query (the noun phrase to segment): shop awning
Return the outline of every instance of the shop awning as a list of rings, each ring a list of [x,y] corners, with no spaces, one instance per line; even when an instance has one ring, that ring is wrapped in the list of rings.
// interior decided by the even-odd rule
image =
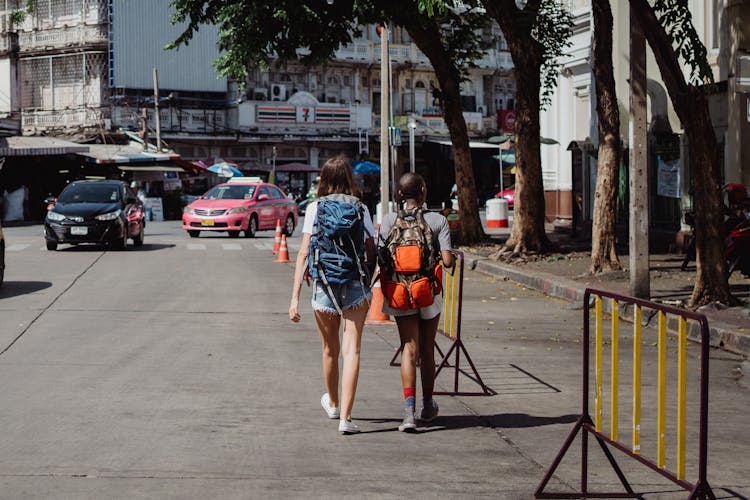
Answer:
[[[116,168],[123,171],[144,172],[182,172],[185,170],[179,166],[151,165],[120,165]]]
[[[278,165],[275,168],[276,172],[311,172],[315,173],[320,171],[320,168],[297,162],[287,163],[288,164]],[[266,172],[271,172],[273,168],[272,165],[257,163],[246,163],[240,165],[242,170]]]
[[[84,153],[89,151],[89,146],[75,143],[51,137],[25,136],[13,136],[9,137],[0,138],[0,156],[8,157],[17,156],[38,156],[63,155],[73,153]]]
[[[468,146],[472,149],[492,149],[497,150],[500,145],[498,144],[493,144],[485,142],[477,141],[470,141]],[[453,145],[451,141],[446,139],[428,139],[427,142],[431,142],[447,146],[451,146]]]
[[[88,157],[86,162],[100,164],[116,164],[118,165],[143,163],[154,164],[158,162],[170,162],[180,159],[180,155],[173,153],[159,153],[142,151],[141,146],[123,145],[90,145],[88,152],[78,153],[82,156]]]

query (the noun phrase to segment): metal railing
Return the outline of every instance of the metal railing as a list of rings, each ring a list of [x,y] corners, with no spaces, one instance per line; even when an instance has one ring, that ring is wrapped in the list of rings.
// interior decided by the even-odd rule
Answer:
[[[535,493],[536,498],[601,498],[638,497],[631,487],[607,446],[615,448],[660,474],[690,492],[688,498],[715,498],[707,479],[709,340],[709,330],[707,318],[701,314],[635,298],[595,289],[586,289],[584,296],[582,412]],[[687,437],[687,341],[688,321],[693,321],[700,330],[699,407],[697,469],[697,480],[693,483],[686,481]],[[643,310],[648,310],[658,317],[656,333],[656,427],[653,431],[656,443],[656,457],[650,457],[645,454],[641,442],[644,437],[643,400]],[[620,315],[625,307],[632,307],[633,315],[632,402],[632,421],[630,446],[620,440],[620,388],[624,386],[620,380]],[[668,470],[666,466],[668,359],[667,315],[677,317],[676,395],[669,400],[676,403],[675,439],[676,445],[675,472]],[[601,493],[588,491],[588,435],[596,439],[626,491]],[[569,449],[579,431],[581,431],[581,476],[579,492],[545,492],[545,487]],[[604,431],[605,374],[604,299],[610,299],[609,384],[609,432]],[[590,415],[590,301],[594,297],[595,325],[594,348],[594,419]],[[647,408],[653,413],[654,408]]]

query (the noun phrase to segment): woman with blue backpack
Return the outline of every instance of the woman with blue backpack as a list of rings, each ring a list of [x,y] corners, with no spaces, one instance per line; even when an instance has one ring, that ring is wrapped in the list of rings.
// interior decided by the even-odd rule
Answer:
[[[361,336],[371,300],[370,282],[376,259],[376,252],[373,236],[375,231],[369,211],[355,195],[356,189],[348,159],[341,155],[328,160],[321,169],[317,198],[307,206],[302,231],[302,241],[296,262],[289,316],[292,322],[300,322],[299,299],[303,279],[312,279],[312,308],[322,343],[322,359],[324,379],[327,391],[321,398],[321,405],[329,419],[339,419],[339,432],[343,434],[359,433],[359,427],[350,420],[359,376]],[[339,354],[344,358],[341,379],[341,397],[339,398]],[[343,331],[341,342],[338,337],[343,319]]]
[[[383,313],[394,316],[398,329],[402,348],[401,373],[404,407],[404,418],[397,430],[404,432],[415,432],[417,427],[416,400],[416,365],[420,366],[423,405],[418,419],[429,423],[438,415],[438,406],[433,397],[435,370],[435,338],[442,308],[442,268],[454,267],[449,225],[445,215],[425,210],[426,184],[422,177],[414,173],[406,173],[399,180],[397,197],[401,209],[396,213],[389,213],[384,217],[380,228],[378,246],[381,286],[384,296]]]

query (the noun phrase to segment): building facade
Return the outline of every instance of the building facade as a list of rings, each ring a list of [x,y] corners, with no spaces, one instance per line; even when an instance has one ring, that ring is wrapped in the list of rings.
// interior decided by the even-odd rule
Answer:
[[[377,159],[379,148],[381,74],[380,69],[381,42],[374,27],[368,27],[352,44],[340,48],[326,67],[308,68],[292,63],[282,70],[252,71],[246,83],[218,77],[212,65],[220,55],[216,46],[218,35],[214,26],[203,27],[187,46],[168,51],[163,46],[177,38],[184,27],[171,25],[170,0],[37,0],[29,13],[26,0],[0,0],[0,123],[17,134],[62,136],[81,142],[105,143],[146,136],[147,142],[155,143],[158,134],[160,148],[171,149],[187,160],[211,161],[219,158],[237,163],[248,172],[268,170],[270,166],[293,162],[319,166],[328,158],[343,152],[355,158]],[[404,30],[396,29],[391,32],[390,46],[393,122],[402,126],[406,137],[406,123],[414,121],[417,151],[434,138],[444,138],[449,134],[432,92],[438,85],[430,64]],[[497,128],[499,112],[512,109],[515,90],[511,57],[498,28],[484,34],[498,40],[462,85],[462,100],[471,135],[478,137],[492,135]],[[409,157],[405,140],[398,162],[401,169]]]
[[[582,199],[583,219],[590,219],[593,209],[593,197],[596,180],[596,151],[598,144],[595,86],[590,66],[592,57],[591,48],[594,29],[590,0],[569,0],[567,5],[574,19],[574,32],[568,56],[561,63],[561,70],[552,104],[542,115],[541,131],[543,136],[555,139],[559,144],[541,146],[548,218],[565,224],[573,218],[573,202],[579,194]],[[696,30],[708,51],[708,57],[717,84],[710,96],[711,115],[722,155],[724,183],[739,182],[750,186],[750,84],[750,0],[690,0],[688,4]],[[692,209],[691,170],[701,166],[691,165],[688,145],[650,48],[647,52],[650,194],[650,214],[652,226],[679,230],[684,210]],[[624,152],[622,164],[618,205],[623,219],[627,217],[627,157],[629,121],[629,3],[612,1],[614,23],[613,62]],[[675,185],[666,185],[663,179],[670,179]]]

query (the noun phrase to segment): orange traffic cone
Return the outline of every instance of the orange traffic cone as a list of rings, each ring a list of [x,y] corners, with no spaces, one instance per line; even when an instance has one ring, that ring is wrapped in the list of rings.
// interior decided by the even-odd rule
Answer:
[[[388,315],[382,312],[382,309],[384,301],[384,296],[382,292],[380,280],[378,278],[372,288],[372,300],[365,324],[388,324],[393,322]]]
[[[277,259],[276,258],[275,262],[286,263],[290,262],[289,256],[286,239],[286,235],[281,235],[281,242]]]
[[[276,224],[274,241],[273,254],[275,255],[279,252],[281,241],[281,232],[280,219],[277,219],[277,224]]]

